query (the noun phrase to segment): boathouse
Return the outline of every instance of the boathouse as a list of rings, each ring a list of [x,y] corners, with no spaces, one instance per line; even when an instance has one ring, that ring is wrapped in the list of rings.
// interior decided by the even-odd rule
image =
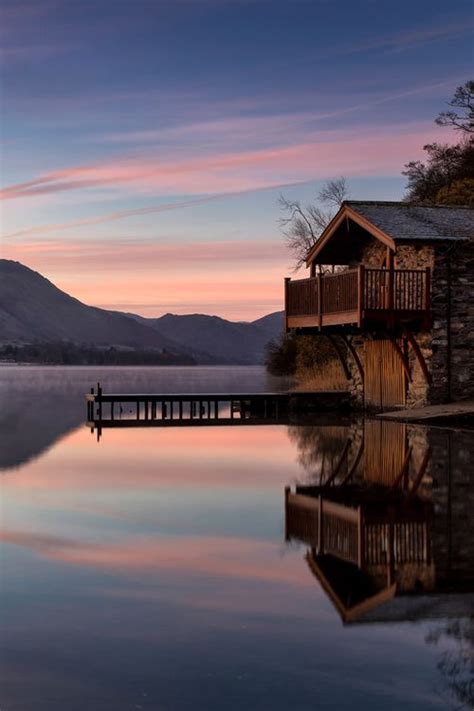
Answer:
[[[369,407],[382,408],[424,406],[474,397],[474,209],[467,207],[414,205],[401,202],[345,201],[307,256],[308,279],[285,279],[285,322],[287,332],[328,337],[348,379],[348,387],[355,399]]]

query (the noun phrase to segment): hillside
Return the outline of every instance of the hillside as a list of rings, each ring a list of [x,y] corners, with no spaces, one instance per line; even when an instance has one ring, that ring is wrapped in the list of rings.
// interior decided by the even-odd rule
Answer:
[[[118,346],[136,348],[166,349],[173,351],[173,345],[157,331],[132,319],[125,315],[86,305],[57,288],[49,281],[38,273],[19,263],[8,260],[0,260],[0,343],[41,341],[48,342],[67,340],[77,343],[86,343],[98,346]]]
[[[200,363],[224,363],[247,364],[262,363],[266,343],[280,335],[283,327],[283,316],[281,312],[268,315],[253,322],[233,322],[214,316],[198,314],[180,316],[167,314],[159,318],[149,319],[136,315],[110,311],[86,305],[62,291],[38,273],[19,263],[8,260],[0,260],[0,344],[42,342],[50,343],[68,341],[77,344],[88,344],[99,347],[114,346],[136,349],[166,349],[169,353],[191,355]]]

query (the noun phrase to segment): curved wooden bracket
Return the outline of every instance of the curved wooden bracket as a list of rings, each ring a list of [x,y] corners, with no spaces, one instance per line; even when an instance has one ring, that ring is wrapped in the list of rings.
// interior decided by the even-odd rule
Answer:
[[[347,337],[346,335],[340,335],[347,348],[351,354],[355,362],[361,378],[362,382],[364,382],[364,372],[362,364],[358,355],[354,347]]]
[[[390,341],[394,349],[398,356],[409,382],[413,382],[407,361],[403,352],[396,340],[390,337]]]
[[[419,363],[427,384],[432,384],[432,376],[429,370],[424,357],[418,344],[413,334],[409,329],[405,329],[404,333],[414,352],[417,359]]]
[[[359,463],[363,453],[364,449],[364,438],[361,439],[357,454],[353,462],[347,475],[343,480],[340,485],[342,486],[348,483],[352,477]]]
[[[332,484],[333,481],[335,480],[341,469],[345,459],[348,454],[351,443],[351,439],[348,439],[345,444],[343,451],[336,466],[334,470],[327,480],[323,486],[326,487]]]
[[[333,335],[325,334],[327,338],[330,342],[339,359],[340,362],[347,380],[351,380],[351,374],[346,362],[344,355]]]

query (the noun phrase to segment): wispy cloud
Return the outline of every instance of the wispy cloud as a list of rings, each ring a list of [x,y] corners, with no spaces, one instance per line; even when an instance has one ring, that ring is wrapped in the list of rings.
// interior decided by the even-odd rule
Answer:
[[[21,243],[10,246],[6,245],[5,257],[29,263],[33,260],[35,264],[40,261],[51,269],[80,267],[89,273],[102,272],[105,260],[109,268],[130,270],[134,268],[142,270],[148,265],[159,265],[160,269],[169,267],[183,270],[188,264],[193,268],[201,269],[204,264],[211,266],[223,262],[234,265],[244,262],[253,263],[263,260],[269,264],[280,261],[287,256],[283,243],[279,244],[268,240],[205,242],[153,243],[151,239],[146,241],[135,239],[93,239],[89,236],[87,240],[54,240],[41,242]],[[216,269],[221,269],[221,265],[216,265]]]
[[[6,187],[0,194],[2,199],[20,199],[96,187],[126,190],[129,197],[131,191],[147,195],[154,194],[196,195],[200,197],[150,207],[124,210],[59,224],[38,226],[8,234],[7,239],[35,233],[39,234],[114,221],[145,214],[181,209],[259,189],[275,189],[289,184],[320,179],[337,174],[368,176],[399,174],[405,161],[422,155],[422,144],[445,137],[443,130],[426,124],[408,124],[403,126],[387,127],[377,133],[369,130],[350,134],[344,131],[316,134],[313,141],[250,151],[239,151],[232,153],[214,153],[190,159],[162,160],[152,157],[116,159],[88,166],[76,166],[39,176],[32,180]]]
[[[466,35],[472,34],[474,27],[474,23],[470,17],[467,21],[464,17],[463,20],[429,27],[424,26],[415,29],[411,28],[401,31],[378,36],[370,39],[343,45],[336,44],[329,48],[316,51],[305,58],[299,59],[291,59],[281,64],[281,66],[300,66],[310,64],[327,58],[377,51],[404,51],[430,43],[446,41]]]

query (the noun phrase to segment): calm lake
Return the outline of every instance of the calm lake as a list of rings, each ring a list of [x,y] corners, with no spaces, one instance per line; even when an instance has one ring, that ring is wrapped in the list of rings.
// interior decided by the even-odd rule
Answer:
[[[99,441],[86,425],[85,393],[100,380],[105,392],[254,392],[285,389],[285,384],[268,378],[260,367],[208,368],[52,368],[0,367],[1,572],[0,589],[1,711],[243,710],[374,709],[413,711],[474,708],[474,433],[350,419],[334,414],[311,421],[293,420],[285,425],[126,428],[105,429]]]

